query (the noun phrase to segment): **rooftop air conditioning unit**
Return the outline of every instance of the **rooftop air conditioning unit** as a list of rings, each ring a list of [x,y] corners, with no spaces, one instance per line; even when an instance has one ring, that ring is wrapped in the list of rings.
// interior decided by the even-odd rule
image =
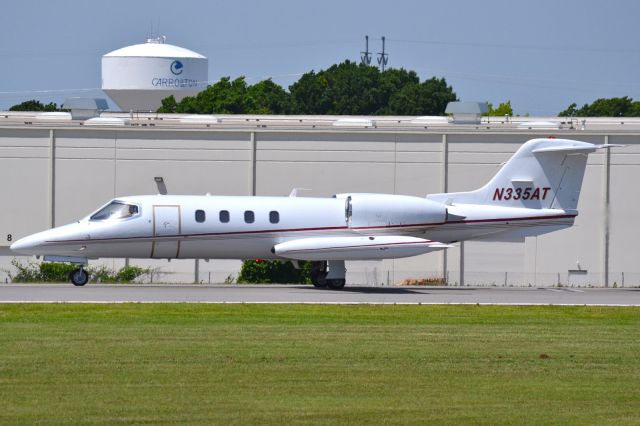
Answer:
[[[66,99],[62,105],[62,109],[67,109],[71,111],[71,118],[74,120],[85,120],[99,116],[100,112],[104,111],[108,109],[108,105],[106,99],[96,98],[86,98],[75,97]]]
[[[458,101],[454,102],[449,102],[444,113],[451,114],[453,119],[452,122],[456,124],[480,124],[482,115],[488,112],[488,104],[485,102],[461,102]]]

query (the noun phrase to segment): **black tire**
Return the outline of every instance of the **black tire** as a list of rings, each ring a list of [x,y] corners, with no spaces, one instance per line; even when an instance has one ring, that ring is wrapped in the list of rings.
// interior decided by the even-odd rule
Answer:
[[[326,280],[327,284],[328,287],[333,290],[339,290],[343,288],[345,288],[344,287],[346,283],[346,279],[328,279],[330,280]]]
[[[89,275],[84,269],[80,268],[71,272],[69,276],[70,281],[76,286],[84,286],[89,280]]]
[[[326,274],[327,276],[327,262],[312,262],[312,268],[310,272],[312,284],[317,288],[325,288],[327,285]]]
[[[313,286],[317,288],[323,288],[327,287],[327,282],[325,278],[323,277],[316,280],[312,281]]]

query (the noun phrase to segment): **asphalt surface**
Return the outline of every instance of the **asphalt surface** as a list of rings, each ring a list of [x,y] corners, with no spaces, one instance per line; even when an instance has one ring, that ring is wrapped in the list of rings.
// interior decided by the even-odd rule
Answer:
[[[589,305],[640,306],[640,288],[597,289],[589,288],[514,288],[434,287],[368,287],[348,286],[338,291],[314,288],[310,286],[274,285],[135,285],[118,285],[90,284],[83,287],[76,287],[70,284],[10,284],[0,286],[0,303],[127,303],[181,302],[204,303],[261,303],[356,304],[495,304],[530,305]]]

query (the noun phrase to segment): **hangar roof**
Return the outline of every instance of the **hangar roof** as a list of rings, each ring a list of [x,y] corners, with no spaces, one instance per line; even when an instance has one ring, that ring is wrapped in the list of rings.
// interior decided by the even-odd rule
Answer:
[[[458,124],[443,116],[432,117],[426,116],[366,116],[288,115],[239,115],[217,114],[213,115],[101,112],[100,117],[121,120],[109,120],[110,123],[117,122],[126,127],[154,127],[158,129],[176,129],[187,130],[191,129],[252,130],[322,131],[343,132],[422,132],[429,131],[490,133],[497,132],[553,131],[555,133],[586,131],[600,133],[640,133],[640,118],[622,117],[572,117],[482,117],[481,122],[477,124]],[[70,120],[67,114],[58,116],[47,113],[1,111],[0,116],[0,127],[77,127],[86,124],[83,120]],[[95,124],[92,128],[100,127]]]

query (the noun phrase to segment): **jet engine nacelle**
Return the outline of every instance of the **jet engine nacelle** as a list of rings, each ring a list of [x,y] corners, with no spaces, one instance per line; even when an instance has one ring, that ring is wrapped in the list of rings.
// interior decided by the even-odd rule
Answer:
[[[423,198],[410,196],[385,194],[351,193],[353,194],[337,194],[335,198],[345,199],[345,215],[349,226],[354,228],[365,227],[405,226],[443,223],[446,219],[447,209],[444,204]]]

